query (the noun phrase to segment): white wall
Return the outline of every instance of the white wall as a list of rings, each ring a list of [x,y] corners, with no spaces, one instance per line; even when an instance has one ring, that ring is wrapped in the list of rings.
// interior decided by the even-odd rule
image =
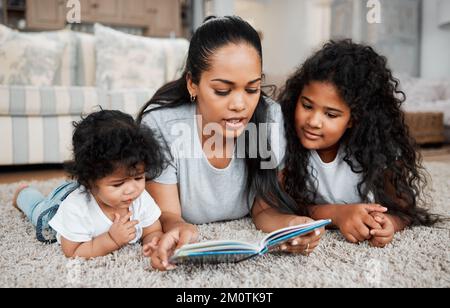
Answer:
[[[323,43],[329,39],[330,31],[330,12],[328,4],[330,0],[235,0],[235,13],[250,22],[263,36],[264,68],[268,83],[273,83],[279,86],[283,84],[287,77],[314,51],[320,47]]]
[[[444,9],[448,10],[448,4],[445,8],[439,1],[450,1],[448,0],[423,0],[423,7],[422,31],[421,62],[421,77],[434,79],[439,78],[450,78],[450,25],[443,27],[439,27],[438,23],[440,14],[441,14],[440,10]]]

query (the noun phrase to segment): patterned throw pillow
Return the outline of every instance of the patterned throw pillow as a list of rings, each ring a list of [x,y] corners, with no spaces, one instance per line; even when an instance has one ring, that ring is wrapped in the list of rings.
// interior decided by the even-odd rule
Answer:
[[[101,25],[96,23],[95,28],[97,69],[96,76],[96,86],[110,90],[125,89],[148,88],[153,89],[158,88],[165,83],[165,77],[166,63],[164,47],[159,40],[150,38],[140,37],[123,33]]]
[[[0,84],[7,85],[52,86],[56,73],[61,63],[65,45],[63,42],[50,39],[43,36],[39,37],[14,31],[0,24]]]

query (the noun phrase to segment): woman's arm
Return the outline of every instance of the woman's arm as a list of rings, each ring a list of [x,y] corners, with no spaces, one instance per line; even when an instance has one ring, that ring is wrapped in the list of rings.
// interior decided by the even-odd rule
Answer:
[[[182,217],[181,205],[179,197],[178,185],[170,185],[160,184],[155,182],[151,182],[147,184],[146,188],[155,201],[159,206],[161,210],[161,215],[160,219],[162,226],[164,232],[167,232],[179,226],[187,223]]]
[[[269,233],[285,227],[308,223],[313,221],[311,218],[281,213],[267,204],[262,199],[256,199],[252,211],[252,217],[256,227],[264,232]],[[321,238],[325,232],[324,228],[310,234],[295,238],[280,247],[282,251],[293,253],[311,253],[319,244]]]
[[[258,198],[255,201],[254,205],[252,209],[252,218],[256,228],[266,233],[269,233],[285,227],[289,226],[292,220],[297,218],[299,216],[293,215],[280,213],[279,211],[271,207],[262,200]]]
[[[197,241],[199,233],[197,227],[186,222],[182,217],[181,205],[179,197],[178,185],[166,185],[153,182],[147,184],[147,190],[159,206],[162,213],[160,219],[164,233],[156,248],[151,254],[152,266],[157,269],[162,270],[172,269],[168,262],[170,254],[176,249],[184,245]]]
[[[143,229],[142,240],[142,245],[145,246],[145,245],[150,243],[156,238],[159,240],[163,234],[162,230],[162,226],[159,220],[152,225],[148,227]]]

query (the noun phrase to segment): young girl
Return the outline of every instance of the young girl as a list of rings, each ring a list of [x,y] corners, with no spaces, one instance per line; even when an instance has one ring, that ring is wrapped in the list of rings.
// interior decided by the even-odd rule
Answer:
[[[148,244],[144,249],[147,255],[152,257],[152,265],[160,270],[170,269],[168,258],[175,248],[197,240],[199,231],[195,225],[242,218],[251,213],[256,227],[266,232],[291,225],[309,222],[309,218],[288,213],[253,211],[254,204],[262,200],[268,203],[290,203],[278,185],[277,168],[284,154],[284,133],[275,126],[265,138],[261,128],[263,123],[274,123],[283,128],[280,106],[266,97],[261,91],[262,77],[262,48],[259,34],[248,23],[237,17],[212,18],[207,19],[194,35],[191,41],[185,71],[181,78],[161,88],[143,109],[139,119],[154,130],[160,138],[170,149],[170,163],[161,176],[148,184],[147,188],[162,209],[161,222],[166,233],[155,248]],[[290,252],[311,252],[318,243],[323,232],[295,239],[283,248]],[[266,155],[260,146],[251,148],[250,140],[271,145],[271,155]],[[245,132],[250,126],[258,136],[249,136]],[[217,143],[211,145],[210,140],[213,135]],[[272,166],[263,166],[270,160]]]
[[[147,127],[136,124],[132,117],[118,111],[100,111],[89,116],[74,126],[73,144],[74,160],[68,167],[68,171],[77,182],[75,187],[71,184],[64,184],[46,198],[38,191],[29,187],[24,187],[17,192],[13,204],[24,213],[40,231],[45,228],[46,210],[51,208],[58,202],[65,191],[72,192],[62,201],[56,214],[48,224],[57,233],[56,237],[66,257],[75,257],[92,258],[106,255],[121,248],[129,243],[132,244],[142,240],[143,244],[151,243],[152,239],[161,235],[160,210],[152,198],[145,190],[146,174],[152,178],[160,174],[164,163],[163,154],[151,131]],[[44,213],[44,222],[41,220]]]
[[[393,78],[385,57],[378,55],[371,47],[360,45],[345,40],[338,42],[331,42],[305,62],[303,66],[288,80],[280,98],[286,127],[287,147],[283,176],[285,189],[296,201],[300,208],[306,208],[313,219],[331,219],[348,241],[356,243],[368,240],[374,246],[383,247],[392,241],[395,233],[412,224],[432,225],[437,220],[418,205],[423,199],[424,178],[420,161],[408,132],[400,106],[404,102],[400,98],[399,82]]]

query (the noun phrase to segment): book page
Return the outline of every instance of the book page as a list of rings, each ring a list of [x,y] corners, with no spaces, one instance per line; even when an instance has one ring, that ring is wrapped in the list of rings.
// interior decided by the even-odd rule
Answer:
[[[304,235],[318,229],[322,228],[331,223],[331,220],[320,220],[311,223],[289,227],[282,229],[276,231],[268,235],[263,241],[262,245],[268,249],[272,247],[280,245],[294,238],[299,236]]]

